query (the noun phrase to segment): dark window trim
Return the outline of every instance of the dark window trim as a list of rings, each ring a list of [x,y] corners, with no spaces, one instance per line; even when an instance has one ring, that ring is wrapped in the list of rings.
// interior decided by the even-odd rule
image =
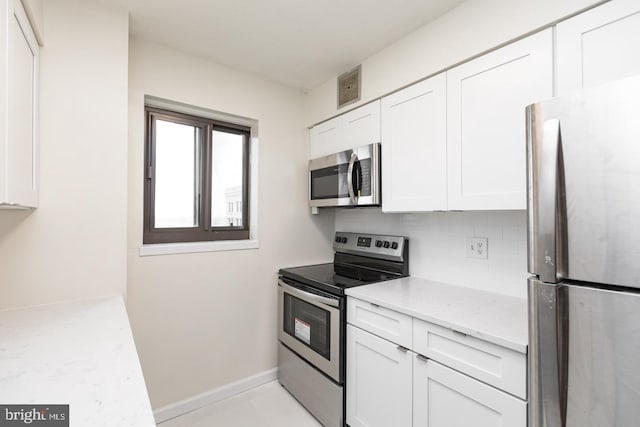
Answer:
[[[227,240],[248,240],[250,236],[249,188],[250,184],[250,151],[251,131],[250,127],[147,106],[145,106],[145,117],[144,216],[143,244],[195,242],[201,242]],[[192,227],[158,228],[153,227],[155,210],[155,128],[154,121],[158,119],[175,122],[201,128],[202,137],[200,147],[199,163],[196,167],[198,171],[199,181],[197,185],[199,194],[194,201],[198,218],[198,226]],[[243,135],[243,167],[242,204],[243,226],[212,227],[211,222],[211,204],[212,170],[211,158],[212,140],[211,134],[214,130]]]

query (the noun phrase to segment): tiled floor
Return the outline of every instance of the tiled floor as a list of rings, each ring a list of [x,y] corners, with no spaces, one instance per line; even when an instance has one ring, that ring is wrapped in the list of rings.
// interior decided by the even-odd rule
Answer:
[[[222,427],[226,426],[241,427],[319,427],[320,425],[276,380],[264,385],[176,418],[160,423],[157,427]]]

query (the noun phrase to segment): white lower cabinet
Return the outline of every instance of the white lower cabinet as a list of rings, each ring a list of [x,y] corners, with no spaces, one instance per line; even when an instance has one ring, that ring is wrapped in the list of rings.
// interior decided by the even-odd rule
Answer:
[[[526,427],[526,415],[527,409],[526,402],[521,400],[429,359],[415,356],[413,367],[413,426],[418,427]]]
[[[387,331],[389,325],[388,318],[402,318],[408,316],[380,306],[376,316],[357,314],[357,308],[367,307],[371,303],[348,297],[348,308],[351,312],[347,326],[346,417],[349,427],[499,427],[527,427],[527,402],[516,396],[526,397],[520,386],[526,383],[526,354],[520,354],[507,357],[502,354],[514,351],[471,337],[457,337],[455,332],[447,333],[446,328],[412,317],[412,342],[403,346],[394,341],[393,335],[379,336],[378,331]],[[495,376],[492,368],[497,368],[503,375]],[[486,369],[491,375],[480,375]],[[488,358],[494,362],[487,364]]]
[[[522,399],[526,399],[526,355],[521,353],[435,324],[417,319],[413,319],[413,343],[411,348],[416,352],[496,388],[507,392]]]
[[[347,423],[352,427],[410,427],[412,423],[412,352],[389,341],[378,337],[352,325],[347,325]]]
[[[377,336],[405,347],[408,348],[412,346],[414,332],[413,331],[413,317],[364,301],[353,298],[348,298],[347,307],[347,322],[351,325],[356,326]]]

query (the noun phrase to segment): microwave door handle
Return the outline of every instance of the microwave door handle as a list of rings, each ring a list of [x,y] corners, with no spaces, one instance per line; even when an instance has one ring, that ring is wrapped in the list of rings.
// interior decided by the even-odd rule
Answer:
[[[353,204],[357,203],[357,197],[354,190],[353,181],[353,172],[355,164],[358,160],[358,158],[355,152],[352,152],[347,173],[347,181],[348,193]]]
[[[354,194],[355,192],[357,198],[361,197],[362,183],[362,170],[361,165],[359,159],[354,165],[355,178],[354,187]]]

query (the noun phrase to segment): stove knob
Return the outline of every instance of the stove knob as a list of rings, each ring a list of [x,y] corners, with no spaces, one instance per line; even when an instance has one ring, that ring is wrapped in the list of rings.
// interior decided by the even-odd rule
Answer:
[[[335,238],[335,242],[337,243],[341,243],[341,237],[337,236]]]
[[[382,247],[383,244],[381,240],[376,240],[375,245],[375,246],[379,248]]]
[[[345,244],[345,242],[346,244],[348,240],[347,237],[342,237],[341,243]]]
[[[394,250],[398,248],[398,243],[396,242],[392,242],[391,246],[391,250],[392,249]]]
[[[385,241],[383,245],[385,247],[383,248],[388,248],[390,247],[390,243],[389,241]]]

